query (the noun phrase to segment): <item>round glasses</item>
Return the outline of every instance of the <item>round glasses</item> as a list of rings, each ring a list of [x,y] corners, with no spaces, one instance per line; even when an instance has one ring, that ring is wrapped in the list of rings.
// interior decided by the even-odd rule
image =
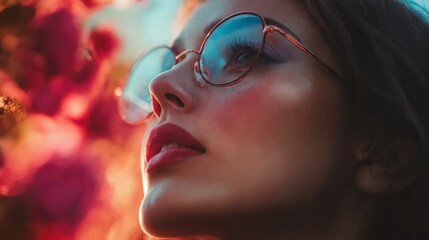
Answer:
[[[274,25],[267,25],[266,20],[254,12],[241,12],[229,16],[218,22],[209,32],[202,43],[199,50],[187,50],[178,55],[169,47],[159,47],[152,50],[137,60],[131,70],[127,81],[121,93],[119,104],[119,111],[125,121],[132,124],[137,124],[145,120],[152,113],[151,95],[148,88],[151,81],[158,75],[171,69],[181,59],[187,54],[192,53],[199,55],[196,65],[195,70],[208,84],[221,87],[233,85],[243,79],[260,60],[267,64],[273,64],[285,62],[285,57],[278,53],[274,47],[266,47],[266,35],[271,32],[279,32],[295,49],[297,48],[324,67],[336,76],[340,76],[335,71],[309,50],[291,34]]]

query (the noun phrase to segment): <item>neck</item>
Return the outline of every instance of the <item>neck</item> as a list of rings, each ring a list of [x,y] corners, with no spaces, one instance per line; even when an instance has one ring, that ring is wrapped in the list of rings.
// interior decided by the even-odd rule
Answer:
[[[371,236],[371,228],[373,218],[372,214],[374,207],[374,201],[369,197],[357,197],[352,195],[326,204],[322,203],[313,209],[304,210],[300,209],[271,212],[267,212],[255,214],[253,213],[248,216],[233,217],[222,224],[222,229],[221,234],[217,234],[218,238],[223,240],[236,239],[263,239],[274,240],[278,239],[299,240],[335,240],[339,239],[346,240],[359,240],[363,239],[368,240]]]

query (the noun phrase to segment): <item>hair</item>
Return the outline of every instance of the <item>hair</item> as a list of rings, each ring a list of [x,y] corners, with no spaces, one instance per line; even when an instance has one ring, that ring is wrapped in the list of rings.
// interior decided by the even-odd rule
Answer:
[[[420,14],[404,2],[397,0],[306,0],[308,10],[319,25],[332,48],[344,65],[345,71],[343,78],[349,83],[360,126],[366,136],[371,140],[365,154],[368,164],[379,154],[388,154],[393,160],[384,164],[395,164],[398,152],[411,142],[412,147],[409,156],[422,169],[419,178],[409,187],[399,192],[385,194],[381,197],[382,205],[377,211],[374,229],[377,239],[429,239],[429,233],[427,229],[429,225],[429,173],[429,147],[428,143],[429,129],[429,13],[423,10]]]

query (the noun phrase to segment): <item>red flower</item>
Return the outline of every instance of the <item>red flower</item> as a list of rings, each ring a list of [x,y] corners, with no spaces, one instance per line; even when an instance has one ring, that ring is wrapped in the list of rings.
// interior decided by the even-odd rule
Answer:
[[[74,73],[77,62],[76,59],[80,41],[80,31],[76,25],[75,19],[69,9],[60,9],[52,14],[44,17],[37,25],[35,31],[35,44],[34,48],[45,57],[47,65],[48,76],[51,76],[59,74],[64,74],[70,76]]]
[[[79,155],[67,158],[55,158],[50,161],[39,169],[35,174],[33,180],[22,195],[29,201],[28,203],[33,209],[35,225],[54,223],[59,224],[63,223],[72,226],[76,227],[93,205],[101,185],[101,181],[98,177],[99,173],[93,167],[97,159]]]
[[[96,29],[91,32],[90,36],[90,40],[93,47],[95,57],[100,60],[106,59],[112,57],[119,45],[119,40],[116,36],[111,30],[103,28],[99,29]]]

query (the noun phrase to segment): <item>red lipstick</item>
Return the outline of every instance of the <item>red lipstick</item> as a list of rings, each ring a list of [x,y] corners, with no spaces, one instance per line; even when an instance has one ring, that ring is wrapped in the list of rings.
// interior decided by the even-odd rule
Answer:
[[[192,135],[182,128],[176,125],[169,123],[167,123],[153,129],[150,134],[146,146],[146,162],[147,160],[146,172],[149,172],[167,165],[169,165],[183,161],[195,156],[203,154],[205,150],[201,143],[192,136]]]

